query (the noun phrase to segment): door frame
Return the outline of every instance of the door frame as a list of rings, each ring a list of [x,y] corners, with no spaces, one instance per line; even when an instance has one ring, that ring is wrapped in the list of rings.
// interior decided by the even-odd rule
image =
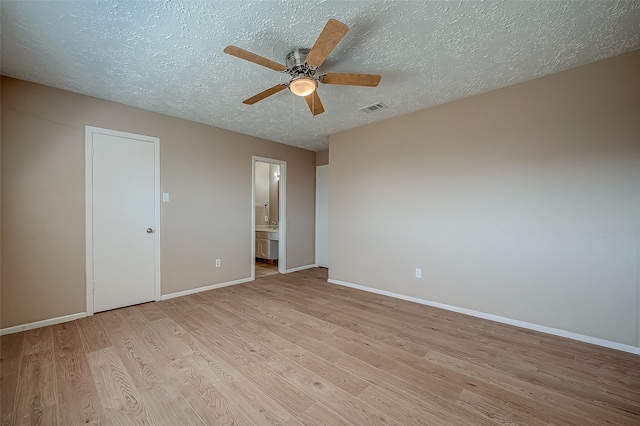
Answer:
[[[93,265],[93,187],[93,135],[98,134],[150,142],[154,144],[154,196],[155,200],[154,207],[155,236],[154,249],[155,266],[154,275],[154,297],[156,301],[160,300],[161,292],[160,269],[160,202],[161,198],[160,179],[160,138],[142,135],[95,127],[86,125],[85,130],[85,199],[86,241],[85,247],[86,257],[86,316],[94,315],[94,296]]]
[[[251,227],[252,231],[251,240],[251,279],[255,280],[255,234],[256,230],[255,226],[255,170],[256,162],[263,162],[280,166],[280,188],[278,204],[280,218],[278,222],[279,235],[278,248],[278,272],[282,274],[286,273],[286,182],[287,178],[286,165],[286,161],[257,156],[252,156],[252,186],[251,209]]]

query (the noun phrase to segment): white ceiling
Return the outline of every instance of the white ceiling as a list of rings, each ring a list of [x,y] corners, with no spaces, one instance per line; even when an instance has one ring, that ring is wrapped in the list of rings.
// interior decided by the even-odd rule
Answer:
[[[640,1],[474,1],[304,0],[119,1],[1,1],[1,71],[4,75],[76,92],[317,151],[328,147],[328,135],[361,125],[517,83],[640,48]],[[318,90],[326,112],[313,118],[304,100],[285,90],[249,107],[241,101],[278,83],[289,81],[286,75],[222,53],[225,46],[232,44],[283,64],[290,49],[311,46],[329,18],[336,18],[349,26],[349,32],[319,70],[324,71],[382,74],[378,88],[321,85]],[[367,114],[358,109],[381,101],[390,108]]]

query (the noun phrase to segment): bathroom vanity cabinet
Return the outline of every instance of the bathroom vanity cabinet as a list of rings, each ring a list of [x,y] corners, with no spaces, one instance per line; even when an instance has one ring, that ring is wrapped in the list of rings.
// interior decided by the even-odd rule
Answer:
[[[255,257],[267,260],[273,260],[278,259],[278,255],[279,231],[255,231]]]

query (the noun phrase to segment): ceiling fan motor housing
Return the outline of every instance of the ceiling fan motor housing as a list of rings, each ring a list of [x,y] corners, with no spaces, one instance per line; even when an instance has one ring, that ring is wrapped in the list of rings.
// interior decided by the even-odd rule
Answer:
[[[295,77],[307,76],[312,77],[315,73],[315,69],[309,67],[306,63],[306,58],[311,49],[301,48],[300,49],[296,49],[288,53],[286,57],[286,64],[289,74]]]

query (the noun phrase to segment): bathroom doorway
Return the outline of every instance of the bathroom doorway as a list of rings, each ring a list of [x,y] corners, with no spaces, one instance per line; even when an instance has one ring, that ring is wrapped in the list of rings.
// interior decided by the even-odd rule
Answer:
[[[286,162],[278,160],[253,156],[252,225],[253,236],[252,243],[252,257],[251,264],[252,278],[258,278],[279,273],[284,273],[286,269],[286,218]]]

